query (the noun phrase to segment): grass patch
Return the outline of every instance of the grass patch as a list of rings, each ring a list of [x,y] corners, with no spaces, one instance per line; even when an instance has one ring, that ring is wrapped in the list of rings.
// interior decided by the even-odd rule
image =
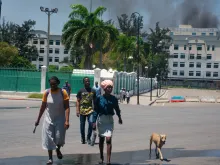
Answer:
[[[35,98],[42,99],[43,95],[44,94],[38,93],[35,93],[28,95],[28,98]]]

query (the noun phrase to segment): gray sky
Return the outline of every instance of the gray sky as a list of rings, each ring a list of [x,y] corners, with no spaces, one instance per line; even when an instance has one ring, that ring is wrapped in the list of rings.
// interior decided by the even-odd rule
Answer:
[[[35,20],[36,24],[35,29],[42,30],[47,30],[47,15],[40,11],[40,6],[52,8],[57,8],[59,9],[58,13],[51,16],[51,33],[56,34],[61,34],[64,23],[68,20],[68,16],[71,10],[70,5],[73,4],[82,4],[89,8],[90,4],[90,0],[2,0],[2,15],[7,21],[11,21],[20,24],[24,21],[30,19]],[[164,26],[168,26],[178,24],[178,20],[173,22],[172,15],[175,15],[174,11],[177,5],[181,3],[184,0],[93,0],[93,9],[101,5],[107,7],[108,11],[104,14],[103,19],[113,19],[117,23],[116,17],[126,12],[129,16],[133,12],[137,11],[144,16],[144,20],[145,28],[155,25],[155,22],[160,21]],[[220,16],[220,12],[216,9],[220,7],[220,2],[216,4],[212,11]],[[207,0],[211,3],[212,0]]]

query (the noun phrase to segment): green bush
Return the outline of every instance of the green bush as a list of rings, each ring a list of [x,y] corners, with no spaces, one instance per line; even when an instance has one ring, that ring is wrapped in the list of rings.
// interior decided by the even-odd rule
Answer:
[[[28,98],[37,98],[42,99],[43,95],[44,94],[38,93],[35,93],[28,95]]]

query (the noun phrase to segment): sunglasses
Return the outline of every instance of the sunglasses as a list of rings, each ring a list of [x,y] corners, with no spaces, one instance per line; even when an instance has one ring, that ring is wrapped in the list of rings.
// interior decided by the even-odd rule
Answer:
[[[113,86],[107,86],[107,88],[113,88]]]

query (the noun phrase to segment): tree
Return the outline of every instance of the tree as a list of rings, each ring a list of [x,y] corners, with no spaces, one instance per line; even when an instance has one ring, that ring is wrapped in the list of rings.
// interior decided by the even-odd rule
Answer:
[[[167,28],[160,28],[159,26],[159,22],[157,22],[156,25],[155,30],[151,29],[151,34],[148,35],[148,43],[150,47],[150,52],[148,57],[150,72],[151,77],[153,77],[157,74],[161,75],[162,71],[164,73],[168,73],[168,61],[169,53],[166,48],[168,45],[168,48],[170,44],[172,39],[168,34],[170,30]]]
[[[14,46],[10,46],[8,43],[4,42],[0,42],[0,66],[9,67],[19,67],[32,69],[37,68],[31,64],[27,59],[21,56],[19,56],[19,52],[17,48]]]
[[[59,71],[66,72],[72,72],[74,68],[72,68],[74,67],[70,65],[68,66],[64,66],[59,69]]]
[[[125,73],[127,70],[127,66],[126,68],[127,62],[127,60],[129,56],[133,56],[134,53],[136,48],[136,38],[132,36],[130,36],[130,37],[123,34],[122,33],[119,37],[119,38],[115,45],[115,48],[114,48],[116,52],[120,53],[123,57],[124,65],[124,69]],[[118,56],[118,58],[121,58],[121,56]]]
[[[137,36],[138,34],[138,16],[134,15],[132,15],[131,14],[130,19],[127,14],[122,14],[121,17],[117,17],[118,19],[119,26],[122,33],[127,35],[128,36]],[[142,15],[139,19],[139,26],[140,30],[143,29],[143,17]],[[147,34],[146,32],[144,32],[140,34],[144,37],[148,35]]]
[[[100,53],[100,67],[102,67],[102,51],[109,45],[117,39],[118,32],[109,21],[107,22],[102,21],[99,17],[106,11],[106,8],[102,7],[98,7],[94,12],[90,13],[88,12],[87,8],[82,5],[73,5],[70,7],[74,10],[70,13],[69,18],[70,20],[64,25],[63,30],[62,41],[68,49],[77,46],[77,47],[81,46],[84,48],[85,52],[86,53],[84,62],[85,68],[90,69],[92,68],[92,58],[93,50],[98,48],[94,48],[94,46],[98,46]]]
[[[0,66],[7,66],[11,65],[12,62],[15,56],[18,56],[18,49],[16,47],[12,46],[11,47],[8,43],[4,42],[0,42]]]
[[[32,58],[36,58],[38,56],[38,52],[36,46],[34,46],[28,45],[29,41],[35,36],[32,32],[33,32],[33,27],[36,23],[36,22],[31,20],[25,21],[24,22],[21,26],[13,23],[11,22],[6,22],[4,19],[2,25],[0,25],[0,40],[14,46],[18,48],[19,52],[19,55],[31,61]]]

